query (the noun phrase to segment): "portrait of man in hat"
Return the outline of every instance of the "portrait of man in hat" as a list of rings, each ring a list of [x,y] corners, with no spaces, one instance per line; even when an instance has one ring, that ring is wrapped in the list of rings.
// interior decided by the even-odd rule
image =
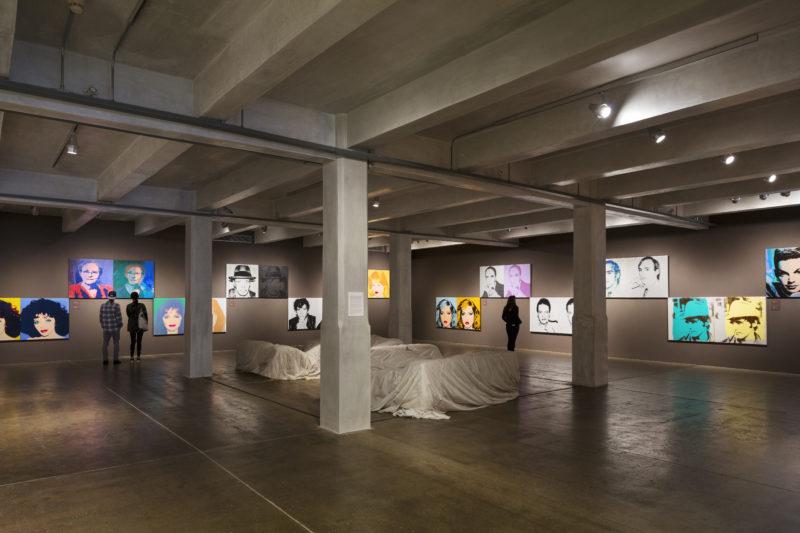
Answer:
[[[228,279],[227,298],[256,298],[257,294],[252,288],[258,274],[258,265],[246,265],[242,264],[234,265],[230,264],[226,267]]]
[[[288,298],[288,266],[259,265],[259,281],[258,286],[259,294],[259,298]]]

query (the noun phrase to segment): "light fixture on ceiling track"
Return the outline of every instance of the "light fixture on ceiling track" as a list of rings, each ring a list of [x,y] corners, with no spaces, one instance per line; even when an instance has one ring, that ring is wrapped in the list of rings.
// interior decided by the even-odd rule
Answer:
[[[759,198],[762,200],[766,200],[768,198],[769,194],[769,193],[764,192],[759,194]]]
[[[69,10],[73,13],[77,15],[82,14],[85,6],[85,0],[68,0]]]
[[[380,201],[379,197],[375,197],[371,202],[371,206],[376,209],[380,207]]]
[[[262,235],[266,235],[268,228],[268,226],[264,225],[265,226],[261,226],[260,229]]]
[[[665,141],[667,136],[665,132],[662,129],[655,127],[649,129],[649,134],[652,140],[655,144],[659,144]]]
[[[590,104],[589,108],[596,117],[600,119],[607,119],[611,115],[613,110],[611,106],[604,102],[599,104]]]
[[[70,135],[67,143],[65,147],[67,154],[72,155],[78,155],[78,146],[76,133],[74,130]]]
[[[779,194],[784,197],[789,197],[791,195],[791,191],[784,191]]]
[[[773,173],[766,178],[764,179],[769,183],[774,183],[777,179],[777,175]]]
[[[735,197],[733,197],[730,199],[733,204],[737,204],[741,201],[741,197],[739,196]]]
[[[732,165],[736,158],[734,154],[728,154],[723,156],[722,157],[722,162],[726,165]]]

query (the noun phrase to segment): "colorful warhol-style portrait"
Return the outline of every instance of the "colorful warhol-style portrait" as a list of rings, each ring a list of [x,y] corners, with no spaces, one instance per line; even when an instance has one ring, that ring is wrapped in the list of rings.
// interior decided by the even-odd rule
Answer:
[[[370,269],[368,272],[368,298],[390,298],[390,270],[374,270]]]
[[[605,268],[606,276],[606,296],[610,298],[668,298],[668,256],[650,256],[607,259]]]
[[[258,265],[234,264],[226,264],[227,288],[227,298],[257,298],[257,285],[256,280],[258,279],[259,269]]]
[[[320,329],[322,320],[322,298],[297,298],[288,300],[288,331],[312,330]]]
[[[725,339],[721,342],[740,344],[766,344],[766,317],[765,313],[766,297],[727,297],[725,311]]]
[[[605,263],[605,277],[606,297],[613,296],[619,286],[621,278],[621,269],[617,261],[609,259],[607,259]]]
[[[114,270],[113,286],[118,298],[128,299],[133,292],[139,293],[139,299],[150,299],[154,298],[154,261],[138,261],[116,260],[113,262]]]
[[[514,264],[512,265],[505,265],[504,270],[504,297],[513,296],[519,298],[529,298],[531,289],[530,284],[530,264]]]
[[[479,282],[480,290],[480,294],[482,298],[505,298],[504,281],[505,268],[504,265],[492,265],[490,266],[484,266],[480,267],[480,278]]]
[[[185,298],[154,298],[153,334],[154,336],[175,335],[182,335],[184,331],[185,307]]]
[[[84,298],[104,299],[108,297],[108,293],[113,289],[113,260],[97,259],[77,259],[69,258],[69,298]]]
[[[716,338],[714,328],[716,320],[719,316],[719,310],[715,305],[715,299],[703,297],[673,297],[669,301],[670,330],[668,340],[687,342],[714,342]]]
[[[7,341],[15,341],[20,340],[21,322],[21,305],[20,298],[0,298],[0,342]]]
[[[226,333],[227,308],[226,305],[227,301],[225,298],[212,298],[212,333]]]
[[[22,309],[20,316],[20,334],[21,340],[42,340],[65,339],[69,338],[69,300],[65,298],[41,298],[37,299],[29,298],[20,298],[20,304]]]
[[[457,329],[480,331],[480,298],[461,297],[457,299]]]
[[[774,248],[766,249],[766,296],[770,298],[785,298],[800,297],[800,247],[791,247],[787,248]]]
[[[259,265],[258,270],[258,292],[259,298],[288,298],[288,266],[263,265]]]
[[[572,321],[574,314],[574,302],[573,298],[563,297],[540,297],[532,295],[530,301],[530,331],[533,333],[572,334]]]
[[[457,297],[436,297],[436,307],[435,322],[437,328],[453,329],[455,326],[457,314]]]

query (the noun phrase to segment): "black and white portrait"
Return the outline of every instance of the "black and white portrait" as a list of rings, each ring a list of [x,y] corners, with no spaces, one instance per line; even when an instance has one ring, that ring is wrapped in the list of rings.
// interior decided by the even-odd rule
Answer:
[[[234,264],[229,264],[226,266],[227,284],[227,298],[255,298],[258,296],[256,291],[258,287],[256,282],[259,270],[258,265]]]
[[[288,330],[292,331],[320,329],[322,318],[322,298],[290,298],[288,301]]]

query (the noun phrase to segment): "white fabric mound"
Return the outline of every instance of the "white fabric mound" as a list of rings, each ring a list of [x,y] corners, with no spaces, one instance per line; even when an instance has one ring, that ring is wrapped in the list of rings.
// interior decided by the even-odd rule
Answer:
[[[446,411],[469,410],[505,402],[518,397],[520,376],[518,360],[514,352],[487,350],[443,358],[439,348],[431,344],[402,344],[399,339],[389,339],[373,335],[371,353],[371,410],[392,413],[396,416],[436,419],[448,419]],[[305,351],[286,345],[278,345],[265,341],[241,341],[238,346],[236,370],[250,372],[278,380],[320,379],[320,345],[316,343],[306,347]]]
[[[320,353],[318,348],[315,353],[305,352],[295,347],[284,345],[278,345],[264,341],[241,341],[237,347],[236,370],[254,373],[273,379],[282,380],[319,379],[320,373]]]
[[[488,350],[442,358],[422,355],[417,357],[399,351],[377,363],[374,355],[372,366],[372,394],[371,410],[382,412],[390,412],[397,416],[436,419],[447,419],[446,411],[469,410],[505,402],[518,397],[520,376],[518,359],[514,352]]]

